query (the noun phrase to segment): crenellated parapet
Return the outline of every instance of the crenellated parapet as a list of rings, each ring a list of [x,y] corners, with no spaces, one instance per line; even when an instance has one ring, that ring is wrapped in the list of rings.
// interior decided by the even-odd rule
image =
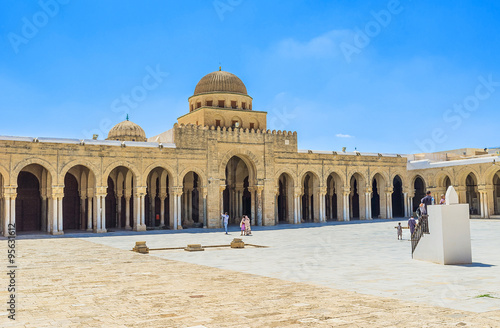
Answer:
[[[275,151],[286,152],[297,152],[297,134],[295,131],[267,130],[259,129],[237,128],[208,126],[204,126],[191,124],[179,124],[175,123],[173,131],[174,142],[178,148],[199,149],[206,149],[208,141],[214,141],[226,143],[251,144],[266,144],[275,143]]]

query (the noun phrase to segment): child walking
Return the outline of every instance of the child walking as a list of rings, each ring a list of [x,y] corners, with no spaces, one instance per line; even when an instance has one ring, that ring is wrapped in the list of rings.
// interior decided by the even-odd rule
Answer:
[[[402,236],[402,229],[401,222],[399,222],[397,228],[396,226],[397,230],[397,234],[398,240],[403,239]]]
[[[245,221],[245,217],[243,217],[240,223],[241,233],[240,235],[243,236],[245,233],[246,235]]]

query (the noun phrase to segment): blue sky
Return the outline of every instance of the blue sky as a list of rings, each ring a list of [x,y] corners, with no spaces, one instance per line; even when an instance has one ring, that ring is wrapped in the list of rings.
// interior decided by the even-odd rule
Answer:
[[[403,153],[445,150],[466,147],[499,147],[498,128],[500,120],[500,4],[496,1],[355,1],[287,1],[285,5],[276,1],[226,0],[206,1],[97,1],[55,0],[27,1],[5,0],[0,3],[0,135],[45,137],[86,138],[97,132],[103,139],[111,126],[125,119],[125,112],[151,136],[170,129],[178,117],[188,112],[187,100],[200,78],[221,66],[242,79],[254,101],[254,110],[268,111],[268,128],[297,131],[300,149],[326,150],[355,149],[370,152]],[[147,76],[153,77],[146,92],[139,92]],[[132,97],[128,103],[122,99]]]

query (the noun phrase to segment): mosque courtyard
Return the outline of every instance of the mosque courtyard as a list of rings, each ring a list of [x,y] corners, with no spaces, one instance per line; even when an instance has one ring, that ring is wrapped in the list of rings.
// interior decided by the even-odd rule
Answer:
[[[498,234],[500,220],[471,220],[473,264],[447,266],[412,260],[408,229],[404,231],[402,242],[397,240],[395,227],[400,220],[389,220],[338,222],[321,224],[283,225],[272,227],[253,227],[253,236],[241,237],[247,244],[269,246],[265,248],[248,246],[244,249],[208,248],[202,252],[187,252],[183,250],[153,250],[147,255],[129,251],[137,241],[146,241],[149,248],[181,247],[189,244],[216,245],[229,244],[233,238],[241,238],[237,227],[232,227],[229,236],[216,229],[188,229],[179,231],[109,232],[104,234],[68,233],[63,236],[35,235],[21,235],[16,238],[17,266],[17,321],[8,320],[6,311],[1,314],[0,327],[311,327],[500,327],[500,241]],[[8,286],[7,275],[1,275],[2,286]],[[5,301],[9,297],[5,287],[0,293]],[[6,241],[1,241],[2,252],[7,255]]]

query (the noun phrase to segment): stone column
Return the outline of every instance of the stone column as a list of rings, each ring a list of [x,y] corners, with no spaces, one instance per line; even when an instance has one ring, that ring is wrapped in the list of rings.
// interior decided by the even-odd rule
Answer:
[[[365,218],[368,220],[372,220],[372,201],[373,191],[371,187],[367,187],[365,190]]]
[[[13,225],[17,228],[15,225],[16,223],[16,203],[17,193],[15,192],[11,192],[10,197],[10,218],[9,223]],[[16,229],[16,233],[17,235],[17,231]]]
[[[48,224],[47,221],[47,197],[43,195],[42,194],[41,201],[41,225],[42,231],[47,231]]]
[[[117,228],[121,228],[122,209],[122,193],[118,193],[116,199],[117,197],[117,213],[116,226]]]
[[[141,208],[140,215],[140,230],[142,231],[146,231],[145,216],[145,199],[146,195],[145,190],[140,196],[140,210]]]
[[[15,220],[15,203],[17,195],[16,191],[17,187],[4,187],[4,195],[3,218],[3,224],[2,228],[3,232],[3,236],[8,237],[9,235],[9,224],[15,225],[16,221]]]
[[[256,205],[256,199],[255,193],[256,189],[252,187],[253,188],[248,188],[251,195],[251,225],[255,225],[256,223],[256,211],[255,213]]]
[[[48,218],[52,221],[51,229],[50,233],[54,235],[60,235],[64,234],[63,229],[63,208],[64,186],[52,186],[52,198],[53,202],[52,207],[52,218]]]
[[[86,231],[88,231],[89,232],[93,230],[92,224],[93,216],[93,210],[92,201],[93,197],[89,194],[87,198],[87,220]]]
[[[3,222],[2,228],[3,236],[6,237],[9,235],[8,230],[10,222],[10,195],[5,194],[3,200],[4,200],[3,215],[3,219],[2,224]]]
[[[183,229],[182,224],[182,218],[181,216],[182,214],[181,205],[182,207],[181,200],[182,195],[180,191],[178,194],[178,225],[178,229]]]
[[[223,214],[224,212],[224,200],[223,193],[226,188],[226,185],[222,185],[222,183],[219,187],[219,203],[220,213]],[[218,228],[223,227],[221,220],[220,218],[219,221]],[[253,216],[252,219],[253,221]]]
[[[319,190],[318,194],[319,202],[319,222],[326,222],[326,208],[325,199],[327,192],[326,187],[321,187]]]
[[[58,226],[57,231],[58,229],[59,234],[63,234],[63,195],[59,195],[58,198],[58,211],[57,222]]]
[[[57,224],[58,207],[59,208],[57,201],[57,195],[53,194],[52,194],[49,201],[50,206],[49,217],[49,222],[50,220],[49,227],[49,233],[52,235],[58,235]]]
[[[133,229],[134,231],[138,231],[140,224],[140,197],[137,191],[133,194],[134,210],[133,217],[134,215]]]
[[[344,221],[350,221],[350,204],[349,200],[350,196],[350,188],[344,188],[343,195],[343,216]]]
[[[171,219],[172,222],[173,220],[173,229],[176,230],[177,230],[178,226],[177,227],[178,219],[178,198],[177,193],[174,191],[173,190],[170,194],[173,200],[173,216]]]
[[[205,187],[200,190],[201,191],[201,195],[203,198],[203,228],[207,228],[207,201],[208,189]]]
[[[125,192],[125,229],[127,230],[131,230],[130,221],[130,204],[131,196],[132,196],[130,192]]]
[[[487,191],[484,189],[479,189],[478,191],[480,199],[480,217],[484,219],[489,218],[487,196]]]
[[[298,198],[300,197],[300,192],[297,190],[295,190],[293,196],[293,224],[298,224],[299,220],[299,202]]]
[[[85,206],[86,202],[86,195],[85,191],[82,191],[80,195],[80,211],[79,224],[79,228],[80,230],[84,230],[86,229],[85,224],[86,226]],[[44,201],[42,198],[42,214],[43,216],[44,207],[43,205]],[[43,226],[43,221],[42,223],[42,228]]]
[[[162,193],[159,194],[160,200],[160,226],[162,229],[165,225],[165,201],[167,194],[162,192]]]
[[[257,212],[257,224],[258,226],[262,226],[262,218],[263,214],[262,211],[263,207],[262,200],[262,194],[264,187],[265,186],[259,185],[256,186],[256,190]]]
[[[107,193],[107,187],[102,186],[100,187],[96,187],[96,201],[97,219],[94,226],[94,232],[101,233],[107,232],[106,227],[106,204],[105,200]]]
[[[278,225],[279,223],[279,212],[278,203],[279,191],[279,187],[277,191],[276,190],[275,199],[274,209],[275,211],[275,225]],[[286,206],[285,207],[286,209]]]
[[[409,193],[405,192],[403,194],[403,199],[404,199],[403,203],[404,207],[404,213],[405,217],[408,217],[412,215],[409,215],[408,202],[408,194]]]

